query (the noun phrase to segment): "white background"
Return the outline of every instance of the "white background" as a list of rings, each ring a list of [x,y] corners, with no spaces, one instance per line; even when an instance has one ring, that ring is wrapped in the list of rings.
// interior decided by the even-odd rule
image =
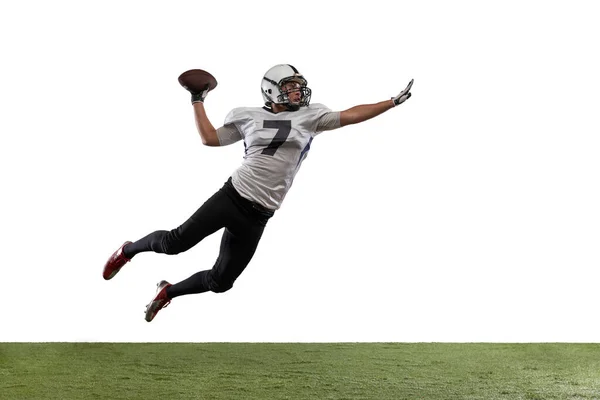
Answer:
[[[600,342],[600,246],[600,63],[597,56],[600,27],[593,1],[477,1],[365,2],[360,5],[342,2],[129,1],[125,2],[28,1],[3,3],[0,9],[1,62],[0,66],[1,284],[0,341],[409,341]],[[230,292],[179,297],[150,324],[144,321],[144,309],[160,279],[178,282],[200,270],[210,268],[217,257],[220,232],[179,256],[141,253],[111,281],[103,281],[100,271],[109,255],[126,240],[136,240],[157,229],[172,229],[184,221],[221,185],[242,160],[243,143],[221,148],[203,147],[196,131],[188,93],[177,84],[179,73],[198,67],[214,73],[220,85],[206,100],[207,113],[217,128],[232,107],[262,105],[258,86],[265,71],[277,63],[292,63],[307,77],[314,101],[338,110],[391,98],[414,77],[413,97],[402,106],[365,123],[322,134],[316,140],[283,206],[269,223],[253,261]]]

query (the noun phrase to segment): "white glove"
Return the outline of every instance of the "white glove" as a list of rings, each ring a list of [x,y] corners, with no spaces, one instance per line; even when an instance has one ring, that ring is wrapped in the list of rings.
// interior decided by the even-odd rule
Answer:
[[[411,97],[411,95],[410,90],[414,81],[414,79],[412,79],[406,88],[396,96],[391,98],[393,101],[394,106],[400,105],[401,104],[409,98]]]

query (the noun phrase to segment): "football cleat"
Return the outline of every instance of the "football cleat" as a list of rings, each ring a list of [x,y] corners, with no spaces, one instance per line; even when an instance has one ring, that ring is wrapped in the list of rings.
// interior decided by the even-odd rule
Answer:
[[[103,273],[103,277],[105,280],[109,280],[114,277],[125,264],[131,260],[124,255],[123,250],[124,246],[131,243],[130,241],[126,241],[122,246],[113,253],[106,263],[104,267]]]
[[[166,290],[168,287],[173,286],[168,282],[164,280],[157,284],[157,290],[156,295],[152,301],[146,306],[146,312],[145,319],[147,322],[151,322],[159,311],[163,308],[167,307],[172,300],[167,297]]]

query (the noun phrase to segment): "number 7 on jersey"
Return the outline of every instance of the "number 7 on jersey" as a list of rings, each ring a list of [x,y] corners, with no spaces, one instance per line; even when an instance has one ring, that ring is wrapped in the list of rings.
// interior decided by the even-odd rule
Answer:
[[[274,137],[271,142],[261,153],[272,156],[276,153],[277,149],[286,141],[290,133],[291,129],[291,120],[266,120],[262,123],[264,128],[269,128],[278,129]]]

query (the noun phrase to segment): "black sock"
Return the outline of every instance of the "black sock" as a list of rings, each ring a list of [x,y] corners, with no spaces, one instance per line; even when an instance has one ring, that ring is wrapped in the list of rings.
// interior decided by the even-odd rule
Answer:
[[[207,270],[196,273],[183,281],[173,285],[167,288],[167,295],[170,299],[183,295],[203,293],[210,290],[208,284],[207,279],[207,275],[210,270]]]
[[[152,251],[158,253],[165,253],[162,243],[164,238],[169,232],[163,230],[159,230],[154,232],[135,242],[131,243],[127,245],[123,248],[123,253],[126,257],[130,259],[139,253],[144,252]]]

